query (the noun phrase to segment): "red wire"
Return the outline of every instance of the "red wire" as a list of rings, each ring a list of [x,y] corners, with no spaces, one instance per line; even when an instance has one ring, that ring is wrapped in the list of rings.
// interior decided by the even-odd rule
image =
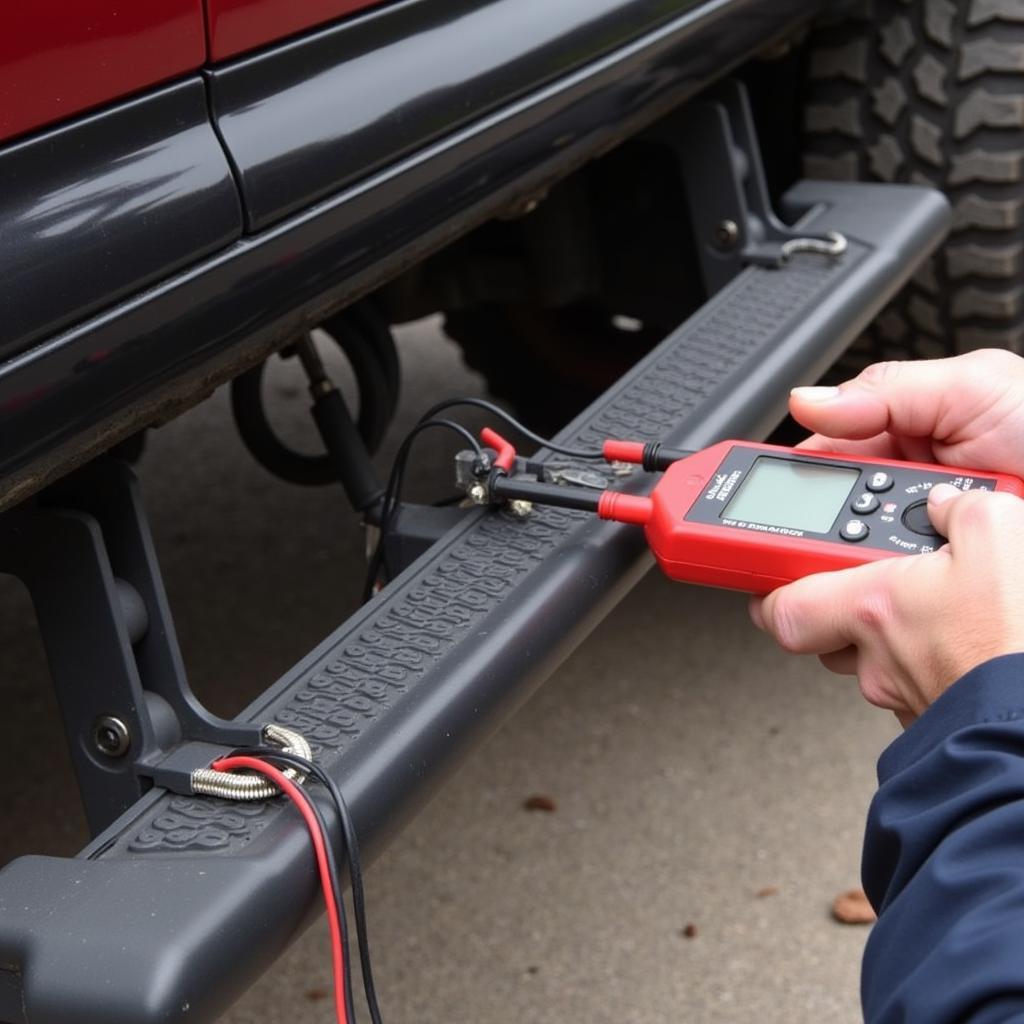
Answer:
[[[349,1024],[344,997],[345,965],[340,923],[338,916],[336,897],[331,881],[325,839],[316,816],[310,805],[310,797],[276,767],[255,757],[241,756],[230,756],[213,762],[212,767],[218,771],[230,771],[236,769],[247,769],[257,771],[273,781],[294,803],[304,818],[312,839],[325,900],[331,938],[336,1024]]]

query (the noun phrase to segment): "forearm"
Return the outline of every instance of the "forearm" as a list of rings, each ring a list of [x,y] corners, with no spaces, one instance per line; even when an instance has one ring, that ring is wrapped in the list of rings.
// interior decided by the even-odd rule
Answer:
[[[992,660],[969,673],[946,693],[884,753],[879,765],[880,787],[869,816],[863,866],[865,887],[880,916],[866,950],[862,983],[865,1017],[869,1024],[945,1024],[1024,1020],[1024,654]]]

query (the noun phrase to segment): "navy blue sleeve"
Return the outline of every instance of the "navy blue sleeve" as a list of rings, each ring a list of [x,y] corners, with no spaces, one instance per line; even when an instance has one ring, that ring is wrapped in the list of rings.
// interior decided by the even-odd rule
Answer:
[[[863,860],[864,887],[879,916],[866,948],[862,977],[862,1000],[867,1024],[987,1024],[1024,1020],[1024,653],[991,660],[964,676],[883,753],[878,768],[880,786],[869,813]]]

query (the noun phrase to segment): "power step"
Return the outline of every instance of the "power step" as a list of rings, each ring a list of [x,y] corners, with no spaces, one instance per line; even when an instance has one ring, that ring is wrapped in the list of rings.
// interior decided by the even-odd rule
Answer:
[[[651,565],[640,532],[582,514],[540,507],[523,521],[500,513],[475,511],[303,659],[240,717],[251,722],[275,722],[301,730],[347,798],[369,859],[467,755],[507,718],[628,592]],[[175,796],[155,787],[74,858],[22,857],[0,871],[0,1019],[11,1024],[136,1024],[213,1021],[271,963],[321,905],[307,836],[299,819],[278,801],[249,805]],[[937,192],[912,186],[800,182],[784,196],[784,214],[811,233],[842,232],[850,244],[841,259],[798,253],[780,268],[746,268],[558,436],[561,443],[591,447],[607,436],[655,440],[693,450],[729,436],[760,439],[778,423],[791,385],[814,380],[842,352],[938,242],[949,224],[948,204]],[[225,936],[245,936],[244,952]]]

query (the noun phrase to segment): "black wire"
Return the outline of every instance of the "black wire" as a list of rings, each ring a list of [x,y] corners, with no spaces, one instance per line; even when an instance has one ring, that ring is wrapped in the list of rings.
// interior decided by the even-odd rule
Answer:
[[[386,541],[400,504],[399,499],[406,466],[413,439],[423,430],[437,425],[456,431],[470,443],[479,458],[483,459],[483,451],[478,441],[465,427],[451,420],[434,418],[440,411],[459,406],[471,406],[484,409],[505,422],[533,442],[556,453],[579,459],[604,459],[603,451],[568,448],[537,434],[499,406],[487,400],[474,397],[461,397],[443,401],[430,408],[405,438],[399,448],[395,458],[381,507],[378,541],[369,561],[362,594],[363,604],[373,596],[373,588],[386,561]]]
[[[369,562],[363,588],[362,599],[365,604],[373,595],[373,588],[385,560],[385,543],[400,505],[399,500],[407,462],[413,442],[420,433],[432,427],[441,427],[454,431],[464,438],[473,449],[480,460],[484,459],[484,451],[479,441],[467,428],[451,420],[424,417],[404,438],[397,452],[382,502],[378,541]]]
[[[309,794],[303,791],[303,796],[317,820],[327,852],[328,871],[335,898],[335,905],[339,922],[345,970],[343,977],[343,996],[345,1003],[347,1017],[351,1024],[355,1024],[355,1014],[349,965],[349,939],[346,915],[340,878],[330,842],[330,835],[326,821],[319,807]],[[251,756],[270,761],[282,752],[269,748],[241,748],[232,752],[232,756]],[[360,931],[359,918],[356,914],[357,940]],[[304,765],[292,765],[300,770],[306,770]]]
[[[537,434],[499,406],[487,400],[474,397],[461,397],[443,401],[430,408],[421,419],[428,420],[440,412],[456,406],[475,406],[486,410],[503,420],[528,439],[554,452],[579,459],[604,459],[602,451],[589,449],[575,449],[559,445]]]
[[[405,437],[397,452],[382,504],[379,539],[369,564],[363,592],[363,602],[369,600],[373,593],[373,587],[386,558],[386,541],[400,506],[399,500],[407,462],[413,442],[420,433],[431,427],[442,427],[455,431],[469,443],[481,460],[484,456],[483,449],[472,433],[462,425],[446,419],[431,419],[423,419]]]
[[[337,784],[319,765],[294,754],[270,747],[253,747],[234,750],[233,755],[251,756],[287,765],[317,779],[327,790],[337,810],[344,840],[344,850],[352,894],[352,899],[364,992],[373,1024],[382,1024],[376,988],[372,971],[361,861],[356,830],[347,804]],[[339,918],[343,919],[344,911],[333,848],[329,841],[329,834],[315,802],[310,797],[309,801],[320,819],[328,849],[331,878],[339,904]],[[346,999],[350,997],[351,982],[346,951]],[[347,935],[343,924],[342,929],[347,951]]]

